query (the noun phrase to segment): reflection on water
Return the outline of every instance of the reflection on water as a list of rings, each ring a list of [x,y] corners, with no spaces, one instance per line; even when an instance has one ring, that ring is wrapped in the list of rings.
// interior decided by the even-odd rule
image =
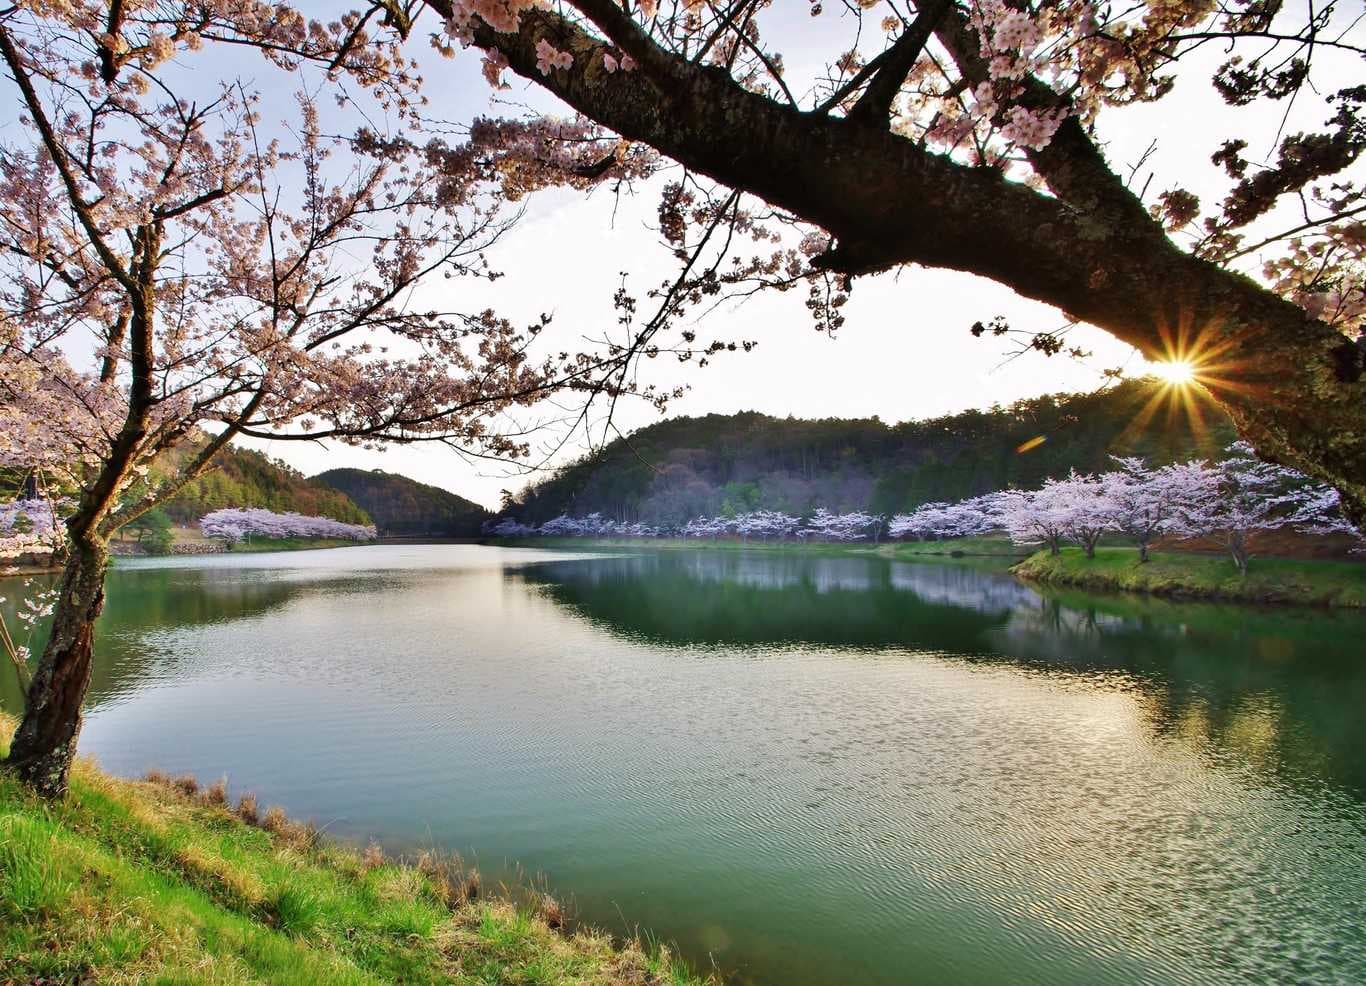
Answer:
[[[1359,657],[1362,615],[1190,605],[1037,592],[1000,573],[869,559],[716,552],[591,556],[453,546],[377,547],[127,565],[112,577],[84,746],[121,773],[156,765],[239,781],[343,836],[474,851],[487,875],[516,859],[570,893],[585,919],[619,928],[622,914],[747,980],[764,983],[1361,981],[1366,978],[1366,747],[1366,666]],[[3,681],[0,698],[13,709],[13,681]]]

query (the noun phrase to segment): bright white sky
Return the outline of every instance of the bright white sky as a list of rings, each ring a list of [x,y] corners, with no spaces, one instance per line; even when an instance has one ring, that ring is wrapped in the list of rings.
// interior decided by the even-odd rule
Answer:
[[[716,311],[697,327],[699,338],[758,339],[754,353],[724,354],[705,370],[664,358],[645,364],[650,380],[664,386],[685,382],[691,389],[668,413],[682,416],[750,410],[801,417],[879,417],[888,422],[927,417],[1053,392],[1091,389],[1101,384],[1101,369],[1123,365],[1136,372],[1144,363],[1134,351],[1097,330],[1081,326],[1069,339],[1095,353],[1084,362],[1030,355],[1006,363],[1007,340],[971,337],[968,326],[1001,313],[1018,329],[1047,330],[1062,324],[1057,311],[1022,299],[990,281],[954,272],[914,269],[858,281],[841,331],[834,340],[813,330],[801,291],[759,297],[740,306]],[[557,191],[530,199],[524,221],[489,254],[494,265],[508,275],[494,284],[443,280],[438,290],[441,306],[471,311],[490,306],[516,321],[530,322],[542,311],[554,314],[555,347],[571,348],[581,336],[598,336],[615,323],[611,300],[623,271],[639,291],[669,275],[673,265],[651,230],[657,197],[647,184],[634,199],[614,200],[605,188],[588,198]],[[1111,162],[1128,168],[1155,137],[1158,146],[1137,181],[1155,171],[1147,200],[1179,181],[1208,201],[1226,189],[1208,158],[1228,134],[1265,135],[1248,150],[1251,157],[1272,151],[1278,111],[1231,110],[1213,92],[1207,71],[1196,70],[1162,103],[1112,112],[1101,120]],[[469,462],[441,446],[407,446],[376,453],[329,443],[249,442],[308,474],[335,467],[379,468],[405,474],[493,507],[502,488],[519,488],[528,478],[496,464]],[[436,114],[453,121],[510,110],[491,105],[491,92],[478,73],[478,57],[467,51],[452,62],[433,57],[424,68]],[[809,78],[832,53],[820,34],[833,26],[830,16],[812,20],[801,5],[776,41],[789,67],[788,79]],[[615,422],[623,433],[660,418],[650,407],[637,404],[619,407]],[[543,108],[552,105],[542,91],[507,73],[513,89],[502,98]],[[1290,130],[1321,126],[1327,113],[1306,101],[1292,119]],[[1210,50],[1211,65],[1224,56]],[[581,453],[580,444],[560,456]]]

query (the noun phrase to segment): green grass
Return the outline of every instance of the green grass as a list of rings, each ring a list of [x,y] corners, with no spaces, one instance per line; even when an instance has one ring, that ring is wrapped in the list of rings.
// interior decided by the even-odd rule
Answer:
[[[1356,607],[1366,606],[1366,564],[1348,561],[1275,558],[1252,558],[1246,578],[1240,575],[1229,557],[1181,552],[1153,553],[1149,562],[1141,565],[1134,548],[1100,547],[1094,559],[1087,559],[1080,548],[1065,548],[1057,557],[1040,550],[1011,570],[1022,578],[1049,584],[1068,585],[1091,590],[1126,590],[1174,597],[1253,602],[1267,602]]]
[[[313,830],[268,811],[257,826],[248,824],[223,802],[220,787],[201,790],[185,779],[135,782],[115,779],[82,761],[74,768],[70,796],[58,805],[42,802],[0,769],[0,982],[214,983],[329,984],[427,983],[480,984],[674,984],[680,986],[710,982],[692,974],[664,949],[633,941],[620,944],[593,930],[555,931],[559,908],[543,896],[523,904],[470,896],[475,880],[453,861],[426,854],[407,864],[320,840]],[[6,748],[14,723],[0,718],[0,755]]]

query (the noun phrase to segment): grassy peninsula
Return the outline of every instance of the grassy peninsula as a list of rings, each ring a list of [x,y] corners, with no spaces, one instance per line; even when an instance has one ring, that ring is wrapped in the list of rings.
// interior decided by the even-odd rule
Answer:
[[[1057,557],[1041,550],[1010,569],[1014,574],[1029,581],[1103,591],[1129,591],[1176,598],[1259,603],[1286,603],[1356,607],[1366,606],[1366,564],[1348,561],[1262,557],[1252,559],[1247,577],[1240,576],[1232,561],[1225,556],[1180,552],[1154,552],[1149,562],[1141,565],[1134,550],[1128,547],[1099,547],[1093,559],[1086,558],[1081,548],[1064,548]]]
[[[362,852],[322,840],[312,828],[290,821],[277,809],[259,811],[251,799],[230,807],[220,784],[201,788],[189,778],[124,781],[81,761],[73,772],[70,797],[60,804],[46,804],[0,770],[0,982],[354,984],[407,983],[683,986],[708,982],[689,973],[663,949],[648,949],[635,941],[620,945],[593,930],[555,931],[564,919],[556,902],[529,894],[528,901],[490,900],[480,893],[477,874],[430,854],[407,863],[388,860],[374,847]],[[0,717],[0,755],[6,751],[14,723]]]

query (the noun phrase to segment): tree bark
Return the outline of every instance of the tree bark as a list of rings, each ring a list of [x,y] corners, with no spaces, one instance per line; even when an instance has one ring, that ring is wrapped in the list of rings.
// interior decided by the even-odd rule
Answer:
[[[1149,547],[1147,541],[1142,541],[1138,543],[1139,563],[1147,563],[1149,560]]]
[[[104,604],[104,578],[108,563],[107,545],[101,537],[87,536],[74,542],[63,576],[48,641],[28,691],[26,712],[12,743],[6,765],[39,794],[49,798],[62,798],[68,789],[68,777],[82,723],[81,707],[90,680],[95,622]]]
[[[1229,550],[1241,577],[1246,577],[1248,570],[1249,555],[1244,537],[1240,534],[1233,534],[1229,540]]]
[[[697,65],[660,48],[608,0],[576,0],[575,4],[611,39],[607,44],[550,9],[527,10],[516,33],[502,34],[482,25],[474,31],[477,46],[502,51],[512,69],[624,138],[647,143],[663,154],[734,189],[745,191],[832,233],[837,244],[817,261],[830,270],[856,276],[910,263],[972,272],[1111,332],[1153,359],[1187,358],[1196,362],[1201,383],[1263,457],[1301,470],[1340,489],[1348,516],[1366,523],[1366,349],[1249,278],[1183,252],[1122,185],[1078,127],[1069,126],[1041,165],[1066,202],[1006,180],[994,169],[963,165],[890,131],[883,123],[799,110],[743,88],[721,68]],[[536,69],[536,44],[543,39],[574,55],[573,67],[544,74]],[[625,50],[640,66],[635,72],[606,73],[601,55]],[[426,0],[445,17],[451,13],[448,0]]]

